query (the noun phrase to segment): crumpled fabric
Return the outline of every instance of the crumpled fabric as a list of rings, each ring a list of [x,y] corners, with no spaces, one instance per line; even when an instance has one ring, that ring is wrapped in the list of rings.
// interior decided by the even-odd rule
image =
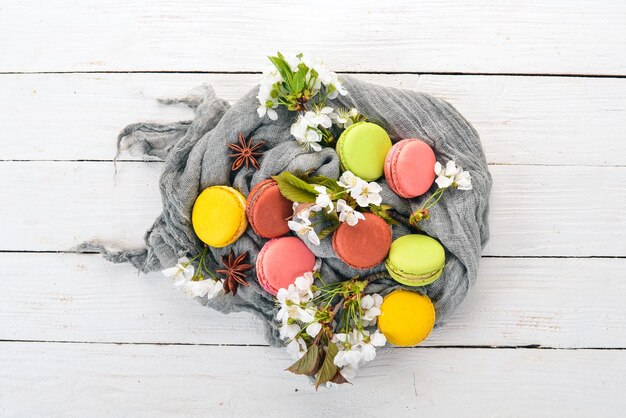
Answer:
[[[312,170],[318,174],[337,179],[340,175],[339,158],[333,149],[325,148],[320,152],[307,152],[291,137],[290,128],[296,115],[283,108],[276,109],[279,116],[277,122],[257,115],[257,86],[231,107],[227,102],[216,97],[211,87],[203,86],[200,93],[183,99],[166,100],[162,103],[184,103],[194,110],[194,120],[166,124],[138,123],[125,127],[118,139],[118,146],[165,161],[160,181],[163,211],[145,235],[145,248],[111,252],[99,241],[85,242],[75,249],[82,252],[100,252],[108,260],[116,263],[129,262],[144,273],[175,265],[179,257],[198,254],[204,248],[191,227],[191,214],[195,199],[203,189],[213,185],[231,185],[247,196],[251,188],[262,180],[285,171],[300,173]],[[372,122],[379,124],[387,131],[394,143],[405,138],[421,138],[430,145],[441,163],[453,160],[471,174],[473,186],[471,191],[449,190],[431,212],[431,218],[420,223],[421,230],[442,243],[446,251],[446,264],[442,276],[429,286],[407,288],[427,294],[435,304],[439,327],[462,301],[476,279],[481,252],[488,238],[488,204],[492,181],[477,132],[451,105],[440,99],[418,92],[379,86],[343,76],[343,83],[349,94],[329,102],[334,107],[355,107]],[[274,298],[263,290],[256,280],[256,271],[252,270],[247,287],[240,286],[237,295],[220,295],[212,299],[197,298],[202,304],[225,313],[243,311],[250,312],[263,319],[268,344],[282,345],[277,329]],[[354,270],[341,261],[333,251],[330,236],[317,246],[306,243],[322,262],[321,272],[327,282],[345,280],[357,275],[377,279],[368,286],[367,291],[385,294],[403,286],[391,279],[382,263],[368,270]],[[264,140],[267,145],[258,170],[243,168],[236,173],[232,172],[227,144],[237,142],[239,132],[255,141]],[[393,239],[415,232],[408,225],[407,218],[437,188],[435,184],[425,196],[412,199],[401,198],[391,191],[383,177],[377,181],[382,187],[383,202],[392,205],[400,222],[393,226]],[[249,226],[243,237],[227,248],[211,248],[207,265],[214,269],[232,246],[236,253],[249,252],[252,264],[266,240],[257,236]]]

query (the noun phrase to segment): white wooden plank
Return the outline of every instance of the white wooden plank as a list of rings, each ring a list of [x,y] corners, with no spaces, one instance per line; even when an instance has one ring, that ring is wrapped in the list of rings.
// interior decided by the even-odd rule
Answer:
[[[357,74],[357,78],[384,85],[423,91],[447,99],[472,122],[481,135],[488,162],[502,164],[597,165],[626,165],[626,79],[571,78],[565,77],[451,76],[400,74]],[[0,122],[5,140],[0,141],[0,159],[37,160],[111,160],[115,154],[115,138],[123,126],[142,120],[178,120],[190,118],[192,114],[182,106],[164,106],[157,103],[157,97],[182,97],[201,84],[207,83],[214,86],[218,95],[233,102],[255,85],[259,76],[255,74],[40,74],[36,75],[0,75]],[[123,159],[134,159],[126,153]]]
[[[264,344],[261,322],[246,314],[223,315],[203,307],[174,289],[170,280],[158,274],[137,275],[131,266],[112,265],[96,255],[0,253],[3,274],[0,289],[0,340],[74,341],[140,343],[219,344]],[[581,348],[626,348],[626,281],[624,277],[626,259],[551,259],[483,258],[478,280],[464,303],[442,328],[436,329],[423,346],[520,346],[539,345],[544,347]]]
[[[317,1],[315,7],[304,8],[297,2],[277,3],[270,0],[209,2],[192,0],[174,2],[132,1],[22,1],[3,1],[0,17],[0,51],[4,51],[0,71],[87,71],[170,70],[255,71],[266,63],[265,56],[276,51],[306,51],[326,58],[336,70],[383,71],[619,74],[626,73],[624,21],[626,6],[622,0],[604,1],[601,7],[586,1],[551,2],[536,0],[469,3],[459,0],[444,2],[431,1],[416,3],[410,0],[362,1],[357,5],[327,0]]]
[[[73,416],[251,416],[270,417],[295,415],[309,417],[342,415],[371,417],[388,416],[454,416],[473,417],[496,416],[535,416],[558,417],[585,416],[621,417],[626,404],[622,393],[626,382],[626,351],[562,350],[416,349],[394,349],[381,351],[373,362],[364,367],[352,384],[316,392],[304,378],[283,371],[291,362],[282,350],[259,347],[217,347],[185,346],[1,343],[0,348],[0,412],[8,416],[50,417]]]
[[[87,239],[97,238],[127,247],[142,246],[143,235],[161,209],[158,181],[161,163],[124,162],[118,164],[119,172],[115,178],[112,162],[2,162],[0,166],[0,188],[10,199],[0,206],[0,250],[65,250]],[[491,166],[494,182],[490,214],[491,240],[484,251],[485,255],[511,256],[626,256],[626,187],[626,167],[609,167]]]

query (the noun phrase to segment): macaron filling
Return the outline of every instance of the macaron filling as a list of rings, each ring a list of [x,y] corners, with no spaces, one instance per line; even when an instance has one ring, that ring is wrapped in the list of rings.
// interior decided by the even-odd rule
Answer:
[[[407,272],[395,266],[388,260],[386,260],[385,264],[388,271],[393,278],[397,280],[417,286],[421,285],[425,285],[429,284],[433,282],[440,276],[443,271],[444,267],[443,266],[437,269],[430,272],[418,275]]]

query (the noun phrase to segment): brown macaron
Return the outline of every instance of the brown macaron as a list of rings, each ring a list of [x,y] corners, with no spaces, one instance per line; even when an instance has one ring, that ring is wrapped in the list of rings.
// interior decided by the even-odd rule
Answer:
[[[332,242],[334,251],[347,265],[356,269],[367,269],[375,266],[385,260],[392,242],[392,235],[390,226],[380,217],[371,213],[364,213],[365,219],[358,222],[355,226],[351,226],[346,223],[342,223],[334,233]]]
[[[255,233],[264,238],[276,238],[284,235],[289,232],[288,219],[292,214],[292,202],[283,197],[276,182],[272,179],[267,179],[257,184],[250,192],[248,196],[246,210],[247,218]]]

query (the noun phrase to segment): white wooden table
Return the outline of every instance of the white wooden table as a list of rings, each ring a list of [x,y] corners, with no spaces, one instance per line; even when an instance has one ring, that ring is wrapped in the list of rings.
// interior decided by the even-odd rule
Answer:
[[[626,28],[625,1],[492,1],[476,4],[460,1],[362,1],[347,5],[337,1],[294,2],[258,1],[135,1],[3,0],[0,4],[0,360],[0,416],[276,416],[622,416],[626,415]],[[109,264],[96,255],[69,254],[72,245],[96,237],[125,247],[141,245],[143,234],[160,210],[159,162],[143,162],[124,154],[114,177],[115,136],[124,125],[141,120],[177,120],[191,117],[188,109],[157,105],[156,97],[180,97],[202,83],[212,84],[218,94],[232,101],[254,86],[267,55],[278,50],[322,55],[332,68],[381,84],[421,90],[451,101],[479,130],[494,179],[491,212],[492,239],[485,250],[477,285],[452,320],[417,349],[384,349],[350,386],[316,392],[306,381],[282,371],[290,362],[283,350],[266,347],[258,321],[244,314],[225,316],[205,309],[175,291],[161,274],[139,275],[130,266]]]

